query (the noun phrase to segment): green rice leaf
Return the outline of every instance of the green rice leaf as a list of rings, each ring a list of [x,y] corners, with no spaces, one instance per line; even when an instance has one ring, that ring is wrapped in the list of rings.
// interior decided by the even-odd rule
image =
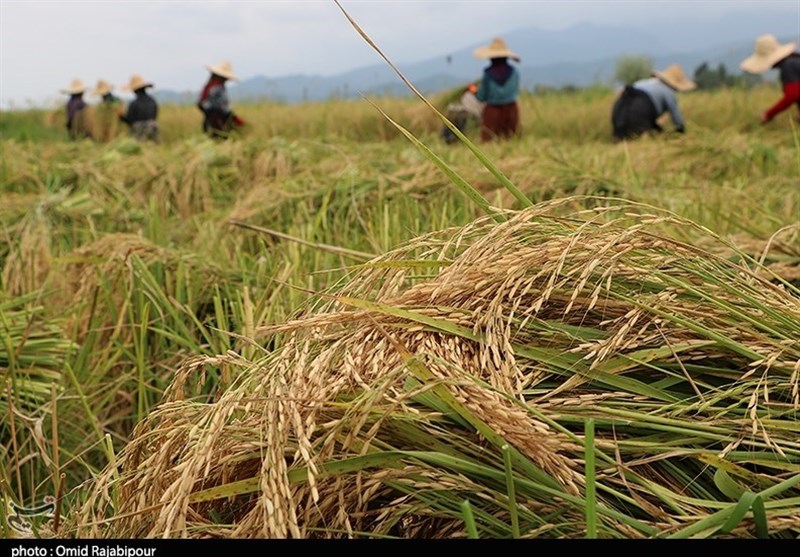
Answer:
[[[718,489],[729,498],[732,500],[739,500],[744,494],[745,490],[731,478],[729,474],[724,469],[717,469],[714,474],[714,482]]]
[[[748,511],[759,497],[755,494],[749,491],[745,491],[741,496],[725,522],[719,530],[724,533],[728,533],[740,523]],[[763,509],[763,501],[761,505]]]
[[[381,452],[356,457],[323,463],[318,466],[319,473],[316,477],[320,479],[338,475],[347,474],[372,468],[395,468],[402,465],[405,454],[401,452]],[[202,490],[191,494],[189,498],[190,503],[197,503],[252,493],[260,489],[261,477],[252,477]],[[299,467],[288,471],[289,480],[293,483],[305,483],[308,478],[308,467]]]
[[[468,535],[469,539],[478,539],[479,537],[476,525],[471,506],[469,500],[464,500],[461,505],[461,508],[464,520]]]

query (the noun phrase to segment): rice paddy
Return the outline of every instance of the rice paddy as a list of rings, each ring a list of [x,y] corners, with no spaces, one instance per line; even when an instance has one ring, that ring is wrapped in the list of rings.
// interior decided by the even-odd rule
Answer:
[[[66,142],[55,117],[42,111],[2,113],[0,288],[0,492],[6,504],[35,507],[47,496],[58,497],[57,518],[32,520],[30,532],[20,535],[3,515],[3,536],[182,537],[388,537],[575,538],[796,537],[800,534],[800,427],[797,420],[800,374],[800,133],[791,113],[762,128],[756,115],[778,95],[774,86],[681,95],[688,132],[613,145],[608,116],[615,92],[603,89],[521,96],[522,137],[508,142],[478,146],[483,161],[462,144],[446,145],[439,140],[440,121],[418,100],[339,100],[295,106],[267,103],[236,107],[250,127],[239,139],[215,144],[199,134],[200,113],[192,107],[163,106],[161,145],[140,144],[122,136],[106,144]]]

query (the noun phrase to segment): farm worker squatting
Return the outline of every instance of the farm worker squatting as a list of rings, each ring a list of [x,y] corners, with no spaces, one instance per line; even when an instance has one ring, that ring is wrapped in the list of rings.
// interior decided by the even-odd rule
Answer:
[[[682,68],[677,64],[672,64],[664,70],[652,72],[653,77],[640,80],[626,86],[612,107],[612,123],[614,140],[631,139],[649,131],[658,132],[664,131],[656,120],[668,111],[676,131],[680,133],[685,133],[685,122],[679,109],[676,92],[690,91],[696,88],[696,83],[686,77]]]
[[[470,83],[464,90],[458,102],[449,103],[446,109],[448,119],[463,133],[467,130],[471,123],[480,123],[484,106],[485,105],[476,98],[477,86],[475,83]],[[456,141],[457,137],[448,126],[443,126],[441,133],[442,139],[447,143],[452,143]]]

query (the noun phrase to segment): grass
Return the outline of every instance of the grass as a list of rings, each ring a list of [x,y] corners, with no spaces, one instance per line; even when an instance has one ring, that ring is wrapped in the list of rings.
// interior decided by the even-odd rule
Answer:
[[[689,133],[617,145],[610,143],[609,114],[614,92],[601,89],[521,97],[523,136],[515,141],[480,146],[481,153],[533,203],[547,217],[529,216],[537,227],[505,238],[540,263],[552,279],[537,286],[547,316],[521,318],[525,305],[463,306],[486,276],[475,274],[481,259],[459,264],[456,255],[495,229],[480,219],[489,212],[509,220],[527,205],[464,147],[439,144],[437,118],[413,100],[378,99],[375,104],[437,157],[435,164],[367,102],[342,100],[298,106],[265,103],[236,107],[252,127],[238,140],[215,144],[198,135],[199,115],[192,107],[162,107],[163,145],[140,145],[122,137],[108,144],[67,143],[52,117],[37,111],[2,114],[0,242],[0,365],[6,385],[0,398],[0,489],[6,499],[33,505],[51,493],[63,472],[65,534],[75,535],[78,517],[94,513],[106,520],[125,505],[133,448],[159,420],[176,430],[170,443],[184,443],[185,478],[201,478],[210,465],[219,485],[197,483],[187,498],[219,488],[235,506],[205,503],[208,515],[176,532],[215,535],[327,535],[631,537],[796,535],[796,412],[799,252],[798,131],[787,114],[763,129],[754,124],[757,112],[778,94],[772,87],[681,95]],[[287,412],[291,404],[252,398],[258,377],[283,390],[278,356],[289,354],[295,333],[279,326],[334,310],[379,322],[372,334],[407,359],[369,389],[344,388],[321,410],[319,427],[331,420],[340,425],[327,447],[316,434],[284,438],[291,463],[259,459],[260,446],[247,433],[285,434],[291,414],[269,426],[260,418]],[[523,442],[456,397],[461,388],[482,393],[527,424],[545,424],[563,447],[552,454],[586,464],[585,473],[535,460]],[[518,332],[483,355],[484,365],[513,353],[515,361],[538,362],[494,383],[466,364],[448,360],[435,343],[463,350],[477,342],[476,329],[505,337],[507,326]],[[251,531],[243,509],[270,496],[273,507],[289,510],[288,499],[313,502],[330,521],[316,527],[306,514]],[[385,296],[444,277],[464,297],[403,305]],[[240,455],[228,471],[191,455],[215,426],[226,431],[209,446]],[[267,465],[286,468],[288,492],[246,482]],[[108,479],[111,508],[93,507],[92,476]],[[207,422],[214,408],[238,395],[235,414]],[[594,423],[594,480],[583,430],[591,419]],[[366,493],[363,500],[316,499],[314,493]],[[422,346],[395,337],[423,330],[432,340]],[[166,527],[157,519],[135,515],[141,529]],[[503,321],[480,321],[487,309],[502,310]],[[156,474],[159,455],[136,473]],[[630,275],[615,270],[619,259],[629,258]],[[358,291],[354,277],[370,277],[370,288]],[[619,233],[602,245],[605,222]],[[302,452],[347,448],[311,459]],[[115,520],[103,532],[145,533],[125,530]],[[172,414],[162,400],[173,400],[184,414]],[[681,311],[669,309],[673,292],[682,300]],[[433,378],[443,369],[452,377],[442,384]],[[486,262],[503,250],[501,245],[484,253]],[[252,405],[264,410],[251,425]],[[647,335],[635,337],[648,315]]]

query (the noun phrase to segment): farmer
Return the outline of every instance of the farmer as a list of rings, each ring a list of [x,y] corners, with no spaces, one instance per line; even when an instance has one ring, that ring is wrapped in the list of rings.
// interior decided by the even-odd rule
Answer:
[[[781,45],[773,35],[765,34],[756,39],[754,53],[740,63],[740,68],[745,71],[756,74],[761,74],[773,68],[779,69],[780,77],[783,88],[783,97],[769,109],[760,116],[761,123],[765,124],[769,122],[776,116],[795,103],[800,111],[800,53],[795,52],[796,43]]]
[[[71,95],[66,105],[66,126],[70,140],[77,140],[92,137],[90,129],[90,125],[88,113],[88,106],[83,99],[83,95],[87,88],[79,79],[74,79],[67,89],[62,90],[63,93]]]
[[[509,50],[503,38],[496,38],[487,46],[477,48],[473,53],[478,59],[490,59],[491,63],[484,71],[476,93],[477,100],[485,104],[482,114],[481,140],[485,142],[497,138],[507,138],[517,133],[519,125],[519,113],[517,101],[520,85],[520,78],[518,70],[509,64],[508,58],[520,62],[520,57],[515,53]]]
[[[612,118],[613,136],[616,141],[634,138],[649,131],[658,132],[663,131],[661,127],[656,120],[668,111],[676,131],[685,134],[685,123],[678,106],[676,92],[696,89],[696,84],[685,76],[684,72],[678,64],[674,64],[661,71],[652,71],[652,77],[640,80],[626,86],[613,105]]]
[[[446,111],[448,119],[459,129],[463,134],[472,123],[479,124],[481,121],[484,104],[477,99],[476,94],[478,87],[476,83],[471,83],[464,89],[459,101],[448,104]],[[447,143],[452,143],[456,141],[457,137],[448,126],[443,126],[441,133],[442,139]]]
[[[123,115],[121,109],[118,114],[120,120],[130,127],[133,137],[140,140],[159,141],[159,127],[157,121],[158,107],[154,98],[147,94],[146,88],[154,86],[151,82],[147,82],[139,75],[133,75],[129,83],[123,89],[133,91],[136,97],[128,106],[127,110]]]
[[[203,126],[203,132],[214,138],[221,139],[228,137],[233,130],[246,124],[241,118],[233,113],[225,86],[228,80],[237,80],[230,63],[226,61],[215,65],[206,66],[211,73],[208,81],[201,92],[197,105],[204,115]]]
[[[110,141],[116,137],[118,129],[118,121],[117,114],[120,110],[122,105],[122,101],[112,93],[113,87],[106,81],[99,79],[93,93],[95,95],[101,97],[101,102],[95,108],[95,136],[97,140],[104,142]]]

